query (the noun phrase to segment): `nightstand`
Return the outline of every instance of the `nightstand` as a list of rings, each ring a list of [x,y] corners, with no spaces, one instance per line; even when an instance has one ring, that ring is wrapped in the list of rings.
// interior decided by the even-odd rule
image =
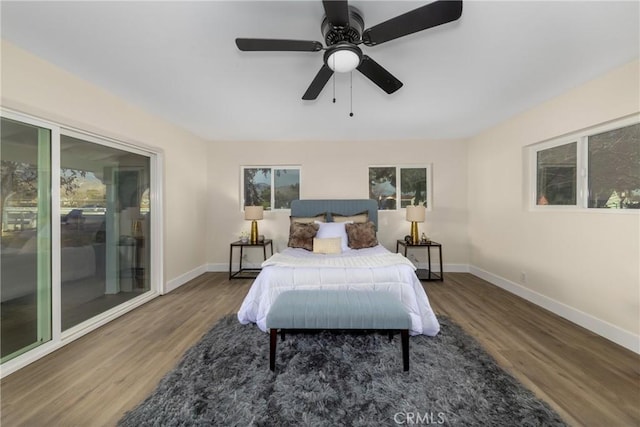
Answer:
[[[255,278],[261,270],[261,268],[243,268],[242,265],[244,252],[244,248],[262,248],[264,260],[268,259],[266,249],[268,245],[273,256],[273,250],[272,239],[266,239],[256,243],[237,241],[231,243],[230,246],[229,273],[229,279],[248,279]],[[232,271],[233,259],[233,252],[236,247],[240,248],[239,270],[235,272]]]
[[[443,281],[443,268],[442,249],[442,245],[434,241],[430,241],[426,243],[411,244],[399,239],[396,245],[396,253],[399,253],[400,246],[404,246],[404,255],[406,258],[408,249],[419,248],[426,248],[427,253],[428,265],[428,269],[417,269],[416,274],[421,281]],[[437,248],[439,257],[439,272],[437,273],[432,271],[431,260],[431,248]]]

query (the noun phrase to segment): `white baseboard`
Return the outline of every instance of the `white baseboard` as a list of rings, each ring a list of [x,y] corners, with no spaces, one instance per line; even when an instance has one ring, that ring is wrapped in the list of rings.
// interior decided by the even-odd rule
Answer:
[[[208,264],[207,265],[207,272],[228,272],[229,268],[229,264],[223,263],[210,263]],[[237,268],[237,265],[234,265],[234,268]]]
[[[202,265],[177,277],[166,282],[163,290],[162,294],[165,294],[174,290],[208,271],[207,269],[207,265]]]
[[[443,266],[444,273],[469,273],[469,266],[466,264],[446,264],[446,262]],[[416,266],[421,269],[428,269],[428,263],[417,263]],[[439,270],[439,266],[432,262],[432,272],[439,273],[438,268]]]
[[[443,267],[445,273],[450,272],[465,273],[469,273],[469,266],[465,264],[444,264]],[[224,263],[208,263],[206,269],[207,272],[228,272],[229,265]],[[261,264],[254,264],[250,263],[243,266],[246,268],[259,268]],[[417,263],[418,268],[427,268],[427,263]],[[439,266],[432,265],[436,274]],[[237,271],[239,265],[235,264],[233,267],[234,271]]]
[[[469,265],[465,264],[444,264],[444,271],[445,273],[449,272],[460,273],[469,273]]]
[[[469,273],[469,266],[465,264],[444,264],[443,267],[445,273],[449,272],[464,273]],[[229,265],[224,263],[209,263],[206,267],[206,272],[228,272]],[[250,263],[243,266],[246,268],[259,268],[261,264],[253,264]],[[420,269],[427,268],[427,264],[419,263],[417,265]],[[432,265],[436,274],[439,267]],[[234,271],[237,271],[238,266],[237,264],[233,266]]]
[[[632,333],[591,315],[522,286],[516,283],[474,266],[469,266],[469,272],[509,292],[519,296],[562,317],[599,335],[636,353],[640,354],[640,336],[636,335]]]
[[[206,267],[206,272],[229,272],[229,264],[225,263],[209,263]],[[261,263],[243,263],[243,268],[260,268]],[[236,262],[231,266],[234,272],[238,271],[239,266]]]

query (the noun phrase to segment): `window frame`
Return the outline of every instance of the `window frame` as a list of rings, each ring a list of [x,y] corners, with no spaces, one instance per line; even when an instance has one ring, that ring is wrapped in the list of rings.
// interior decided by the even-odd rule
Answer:
[[[640,114],[635,114],[591,127],[542,142],[536,143],[525,147],[528,156],[529,172],[528,170],[529,181],[527,201],[529,210],[533,212],[572,211],[601,213],[640,214],[640,209],[609,209],[588,207],[589,188],[588,151],[588,137],[640,123]],[[538,169],[538,152],[552,148],[569,144],[576,142],[576,204],[570,205],[537,205]]]
[[[299,198],[302,199],[302,169],[301,165],[240,165],[240,176],[239,197],[240,211],[244,213],[245,201],[245,190],[244,171],[247,169],[270,169],[271,173],[270,179],[271,195],[269,208],[263,210],[270,212],[283,212],[290,211],[290,208],[274,208],[275,204],[275,170],[297,170],[298,172]]]

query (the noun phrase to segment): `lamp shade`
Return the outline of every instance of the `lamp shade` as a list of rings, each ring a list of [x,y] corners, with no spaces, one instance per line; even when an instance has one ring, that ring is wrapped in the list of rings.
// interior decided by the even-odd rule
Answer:
[[[424,206],[420,205],[416,206],[406,206],[406,220],[410,222],[425,222],[425,214],[426,210]]]
[[[262,220],[263,218],[263,207],[261,206],[245,206],[245,220]]]

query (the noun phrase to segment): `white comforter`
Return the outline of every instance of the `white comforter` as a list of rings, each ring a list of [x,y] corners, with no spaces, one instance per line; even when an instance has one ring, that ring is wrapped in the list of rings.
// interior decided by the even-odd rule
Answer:
[[[294,289],[333,289],[374,290],[391,292],[404,304],[410,315],[412,324],[411,331],[413,335],[422,334],[434,336],[439,332],[440,327],[423,287],[415,274],[415,267],[401,255],[391,253],[382,245],[371,248],[347,251],[338,255],[328,255],[314,254],[303,249],[286,248],[282,253],[276,254],[263,263],[263,268],[250,289],[238,313],[238,320],[244,324],[251,322],[256,323],[260,329],[266,332],[266,317],[272,304],[281,292]]]

